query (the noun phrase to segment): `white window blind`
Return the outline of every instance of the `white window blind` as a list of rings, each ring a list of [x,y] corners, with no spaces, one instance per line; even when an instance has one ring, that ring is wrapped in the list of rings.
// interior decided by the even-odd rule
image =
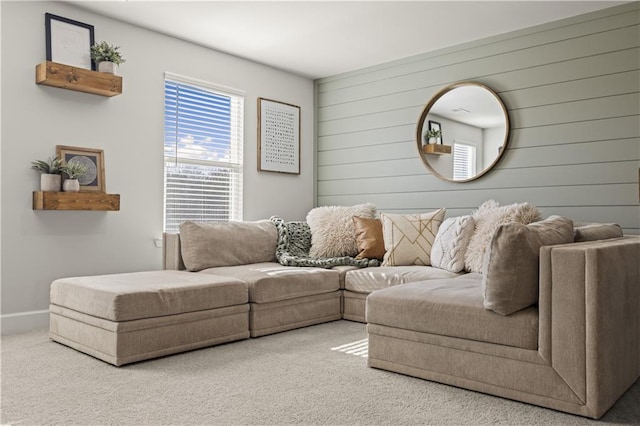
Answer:
[[[474,176],[476,172],[475,170],[476,158],[476,146],[459,143],[454,143],[453,154],[453,176],[454,180],[461,180],[468,179]]]
[[[232,89],[220,90],[208,83],[173,75],[165,74],[164,156],[165,160],[164,209],[164,232],[176,232],[185,220],[203,221],[219,221],[242,220],[243,128],[244,95]]]

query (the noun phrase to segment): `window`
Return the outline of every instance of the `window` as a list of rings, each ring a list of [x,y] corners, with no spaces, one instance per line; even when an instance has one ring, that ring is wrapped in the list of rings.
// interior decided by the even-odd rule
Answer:
[[[454,143],[453,154],[453,180],[462,180],[472,178],[476,173],[476,147],[472,145],[459,143]]]
[[[165,162],[164,202],[164,232],[177,232],[181,223],[187,220],[202,221],[219,221],[242,220],[243,130],[244,93],[233,89],[219,88],[208,83],[166,73],[165,78],[164,158]]]

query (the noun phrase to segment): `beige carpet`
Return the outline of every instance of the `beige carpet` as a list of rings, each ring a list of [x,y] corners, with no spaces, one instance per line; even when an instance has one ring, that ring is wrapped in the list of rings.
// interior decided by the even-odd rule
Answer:
[[[1,379],[1,424],[128,425],[247,424],[378,424],[393,425],[404,424],[463,425],[500,424],[509,425],[542,424],[565,425],[609,423],[616,424],[640,424],[640,384],[636,383],[599,422],[482,394],[366,367],[365,325],[357,323],[339,321],[326,324],[191,352],[117,368],[49,340],[45,331],[6,336],[2,338]]]

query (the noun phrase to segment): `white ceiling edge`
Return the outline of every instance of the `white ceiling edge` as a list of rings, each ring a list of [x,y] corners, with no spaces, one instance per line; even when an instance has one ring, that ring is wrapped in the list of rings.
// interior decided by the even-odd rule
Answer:
[[[357,70],[485,38],[515,31],[627,3],[618,1],[397,1],[174,1],[127,0],[121,1],[71,1],[67,2],[83,9],[201,45],[219,51],[277,68],[311,79],[326,77]],[[126,53],[126,43],[120,42],[122,49]]]

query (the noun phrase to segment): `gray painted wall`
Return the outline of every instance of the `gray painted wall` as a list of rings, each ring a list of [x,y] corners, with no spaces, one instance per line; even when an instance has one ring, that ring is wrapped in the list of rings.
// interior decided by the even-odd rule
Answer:
[[[640,3],[636,2],[606,10],[458,46],[316,81],[317,102],[317,205],[347,205],[370,201],[382,212],[415,212],[446,207],[450,216],[468,213],[488,198],[503,203],[529,201],[542,209],[545,215],[561,214],[579,221],[606,221],[619,223],[627,234],[640,234],[639,174],[640,164]],[[505,102],[511,118],[511,135],[508,149],[495,169],[480,179],[469,183],[453,183],[442,181],[433,176],[420,160],[414,138],[417,121],[425,104],[443,85],[466,80],[481,82],[493,88]]]
[[[311,80],[94,14],[63,3],[47,2],[1,2],[2,22],[2,147],[1,306],[3,330],[21,328],[48,323],[49,285],[55,278],[158,269],[162,268],[162,251],[154,246],[154,238],[161,237],[163,222],[163,77],[167,71],[246,91],[245,106],[244,220],[258,220],[276,214],[291,220],[303,219],[313,204],[313,116],[314,88]],[[121,46],[127,62],[120,67],[124,88],[123,95],[108,98],[35,84],[35,65],[45,60],[44,12],[48,12],[95,25],[96,41],[105,40]],[[100,148],[105,152],[107,192],[121,194],[121,212],[79,212],[33,211],[31,205],[32,191],[39,189],[39,175],[29,168],[31,161],[54,155],[56,144]],[[301,175],[288,175],[257,171],[257,97],[265,97],[301,106]]]

